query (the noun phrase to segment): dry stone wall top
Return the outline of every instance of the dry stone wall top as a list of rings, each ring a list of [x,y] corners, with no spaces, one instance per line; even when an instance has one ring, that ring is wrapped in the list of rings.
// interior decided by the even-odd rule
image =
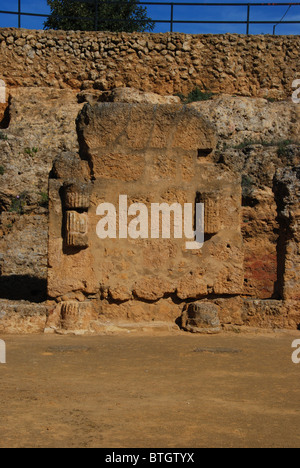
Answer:
[[[10,86],[40,86],[81,89],[93,88],[107,90],[125,86],[165,94],[185,93],[197,87],[215,92],[250,96],[283,98],[291,95],[292,82],[299,77],[299,62],[300,40],[299,36],[251,36],[227,34],[223,35],[190,35],[175,33],[162,34],[59,31],[36,31],[9,28],[0,30],[0,63],[5,63],[5,67],[1,70],[0,77]]]

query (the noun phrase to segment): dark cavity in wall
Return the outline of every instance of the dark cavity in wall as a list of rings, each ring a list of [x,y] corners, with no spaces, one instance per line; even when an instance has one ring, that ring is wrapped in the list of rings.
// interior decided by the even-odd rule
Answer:
[[[38,303],[45,301],[47,298],[47,280],[27,275],[13,275],[9,276],[0,276],[0,299],[15,300],[23,300]]]
[[[9,127],[10,121],[10,109],[11,99],[10,96],[7,104],[4,110],[4,112],[0,113],[0,129],[6,129]]]

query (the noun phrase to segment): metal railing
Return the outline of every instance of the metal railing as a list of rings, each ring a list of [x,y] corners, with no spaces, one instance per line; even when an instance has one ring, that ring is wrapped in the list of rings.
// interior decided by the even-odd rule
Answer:
[[[170,7],[170,15],[169,19],[158,19],[150,18],[156,24],[170,24],[170,32],[174,31],[174,25],[179,24],[205,24],[218,25],[223,24],[242,25],[246,25],[246,35],[250,34],[250,25],[258,24],[265,25],[273,25],[273,34],[276,34],[276,27],[280,24],[300,24],[300,20],[283,20],[292,6],[300,6],[300,2],[294,3],[234,3],[226,2],[222,3],[206,2],[199,3],[177,2],[143,2],[137,2],[137,5],[146,6],[166,6]],[[175,7],[241,7],[246,8],[246,18],[239,20],[181,20],[175,19]],[[264,20],[251,20],[251,7],[277,7],[279,6],[286,6],[288,9],[282,18],[276,21]],[[18,16],[18,28],[21,28],[21,20],[22,16],[33,17],[38,17],[47,19],[50,15],[44,14],[25,12],[21,11],[21,0],[18,0],[18,11],[0,10],[0,14],[9,14]],[[86,3],[95,3],[95,15],[93,18],[83,17],[68,17],[70,16],[60,17],[63,19],[73,19],[92,20],[94,24],[94,29],[98,31],[100,22],[98,12],[98,0],[70,0],[72,1]],[[102,0],[108,4],[115,4],[122,3],[122,0]],[[127,20],[106,19],[102,18],[100,19],[106,22],[126,21]]]

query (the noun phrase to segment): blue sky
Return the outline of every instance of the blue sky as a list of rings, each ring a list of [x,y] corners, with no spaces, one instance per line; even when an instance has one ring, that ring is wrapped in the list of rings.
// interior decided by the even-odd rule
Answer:
[[[220,21],[231,20],[235,21],[246,20],[247,14],[247,1],[239,0],[227,0],[233,3],[245,3],[245,6],[231,6],[227,7],[223,6],[174,6],[174,20],[208,20],[212,21],[216,20]],[[174,31],[193,34],[212,33],[246,33],[246,25],[238,25],[230,24],[222,25],[184,24],[174,24]],[[253,6],[251,9],[251,19],[259,21],[267,20],[272,21],[276,24],[282,17],[287,10],[287,6]],[[46,0],[21,0],[21,11],[29,13],[49,14],[50,10]],[[161,6],[151,5],[147,7],[148,9],[148,15],[152,18],[158,20],[169,20],[170,16],[170,6],[165,5]],[[32,29],[43,29],[44,18],[36,18],[23,16],[21,22],[21,27]],[[6,14],[0,14],[0,27],[17,27],[18,20],[16,15]],[[276,29],[276,34],[300,34],[300,24],[292,25],[279,25]],[[273,25],[250,25],[250,34],[265,34],[272,33],[273,29]],[[18,0],[0,0],[0,10],[18,11]],[[284,20],[291,20],[300,21],[300,5],[291,8]],[[169,31],[169,25],[157,23],[154,32],[165,32]],[[186,0],[190,3],[201,3],[201,0]],[[183,0],[173,0],[174,3],[182,3]],[[206,0],[218,3],[223,0]],[[282,2],[289,4],[289,0],[282,0]]]

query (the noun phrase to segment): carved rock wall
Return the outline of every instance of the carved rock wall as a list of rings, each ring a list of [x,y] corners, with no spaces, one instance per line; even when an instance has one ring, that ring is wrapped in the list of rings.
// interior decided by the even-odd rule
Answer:
[[[56,217],[64,223],[62,212],[71,212],[83,219],[91,208],[91,198],[78,190],[72,182],[64,185],[64,180],[79,181],[83,186],[95,183],[96,175],[104,174],[103,189],[113,192],[112,176],[124,185],[138,182],[145,167],[154,184],[169,183],[168,176],[178,174],[178,162],[185,185],[193,179],[193,161],[208,163],[219,172],[230,173],[238,180],[242,174],[243,205],[241,209],[244,263],[244,280],[243,295],[247,297],[245,308],[241,296],[212,298],[219,308],[220,319],[223,326],[250,324],[266,327],[297,327],[300,322],[298,301],[278,300],[270,307],[261,299],[297,297],[297,264],[299,242],[291,226],[287,231],[294,236],[289,246],[289,259],[287,265],[294,265],[289,274],[291,286],[283,293],[285,257],[280,242],[287,238],[279,235],[286,218],[280,214],[283,209],[280,193],[289,193],[290,188],[278,189],[275,201],[273,189],[273,177],[278,168],[290,168],[299,165],[299,107],[290,101],[270,103],[265,100],[225,96],[192,105],[215,126],[218,143],[216,151],[208,155],[205,146],[175,157],[160,155],[158,149],[150,155],[151,165],[143,165],[142,148],[135,148],[129,154],[137,158],[131,166],[126,153],[119,151],[115,155],[108,146],[104,147],[86,130],[88,145],[81,132],[81,160],[79,156],[75,120],[83,104],[77,104],[76,93],[67,90],[30,88],[10,90],[10,120],[8,128],[0,131],[6,138],[0,139],[0,164],[4,172],[0,177],[0,254],[1,330],[12,331],[40,331],[46,323],[46,312],[41,315],[39,302],[46,298],[48,217],[47,208],[42,206],[41,192],[46,192],[50,170],[52,183],[58,184]],[[184,301],[195,296],[199,299],[201,280],[190,275],[175,291],[170,284],[168,297],[159,298],[162,294],[161,283],[150,280],[142,284],[120,285],[112,282],[109,288],[78,281],[74,288],[74,281],[62,278],[62,284],[53,295],[57,300],[85,302],[87,298],[101,299],[97,314],[116,320],[139,321],[142,317],[147,321],[164,319],[172,322],[181,314]],[[86,230],[82,223],[75,222],[78,232],[63,247],[69,260],[68,249],[81,255],[87,255],[87,238],[75,245]],[[166,254],[158,244],[148,259],[149,269],[154,265],[158,270],[168,262],[173,250]],[[108,276],[115,265],[126,270],[117,253],[109,265],[108,259],[112,250],[108,250],[103,263]],[[209,186],[205,192],[193,185],[193,194],[198,198],[210,195],[207,200],[213,199]],[[78,96],[81,102],[86,98],[94,102],[100,97],[92,92]],[[79,276],[85,277],[84,265],[91,259],[83,256],[82,266],[78,265]],[[26,305],[29,316],[22,303],[10,302],[19,298],[37,302]],[[133,142],[138,138],[133,125],[126,138]],[[212,201],[211,212],[222,213],[223,207]],[[128,100],[141,100],[141,94],[131,91]],[[297,192],[293,191],[293,214],[297,208]],[[220,229],[206,224],[207,236],[215,236],[207,232]],[[289,138],[295,141],[282,147],[279,142]],[[93,331],[102,329],[92,317]],[[174,200],[174,192],[164,197],[165,202]],[[156,96],[151,95],[152,102],[162,102]],[[122,100],[126,100],[127,90],[122,90]],[[62,239],[62,232],[59,227],[56,238]],[[52,302],[42,310],[53,310]],[[140,119],[135,116],[136,128],[140,126]],[[102,156],[100,162],[96,156],[98,149]],[[62,297],[62,291],[73,291]],[[218,288],[216,283],[213,289],[217,295]],[[35,147],[38,153],[28,151]],[[102,128],[97,127],[97,135]],[[217,202],[217,193],[213,191]],[[62,320],[60,312],[58,322]]]
[[[66,201],[66,187],[76,187],[78,200],[82,200],[82,187],[88,187],[88,183],[82,178],[72,182],[73,172],[67,174],[67,179],[50,179],[50,212],[48,293],[51,298],[62,298],[80,291],[90,300],[98,300],[104,318],[111,318],[111,303],[135,301],[144,312],[139,314],[141,319],[148,315],[146,302],[155,302],[168,297],[173,297],[173,303],[204,297],[208,295],[238,295],[242,293],[244,279],[242,241],[240,226],[241,202],[241,184],[239,179],[228,170],[213,163],[211,159],[216,143],[214,130],[196,110],[176,105],[122,104],[106,104],[86,105],[79,116],[77,123],[80,145],[81,160],[76,161],[79,167],[88,163],[90,170],[90,203],[89,208],[80,206],[80,213],[69,210],[69,205]],[[194,206],[203,201],[207,206],[204,225],[207,238],[202,250],[187,250],[184,237],[177,239],[171,231],[170,239],[153,239],[150,235],[150,214],[153,204],[169,204],[178,203],[183,209],[185,202]],[[96,234],[97,226],[100,219],[97,208],[100,203],[111,203],[121,211],[119,196],[127,196],[126,207],[134,203],[143,203],[148,209],[147,227],[148,237],[135,239],[121,235],[119,212],[116,238],[99,239]],[[63,167],[65,156],[61,155],[54,165]],[[174,307],[174,321],[179,311]],[[199,157],[203,152],[207,155]]]
[[[300,300],[300,236],[299,232],[300,210],[300,165],[292,168],[279,169],[276,173],[274,180],[274,189],[276,196],[280,229],[279,241],[278,245],[279,273],[278,282],[282,297],[286,300]]]

